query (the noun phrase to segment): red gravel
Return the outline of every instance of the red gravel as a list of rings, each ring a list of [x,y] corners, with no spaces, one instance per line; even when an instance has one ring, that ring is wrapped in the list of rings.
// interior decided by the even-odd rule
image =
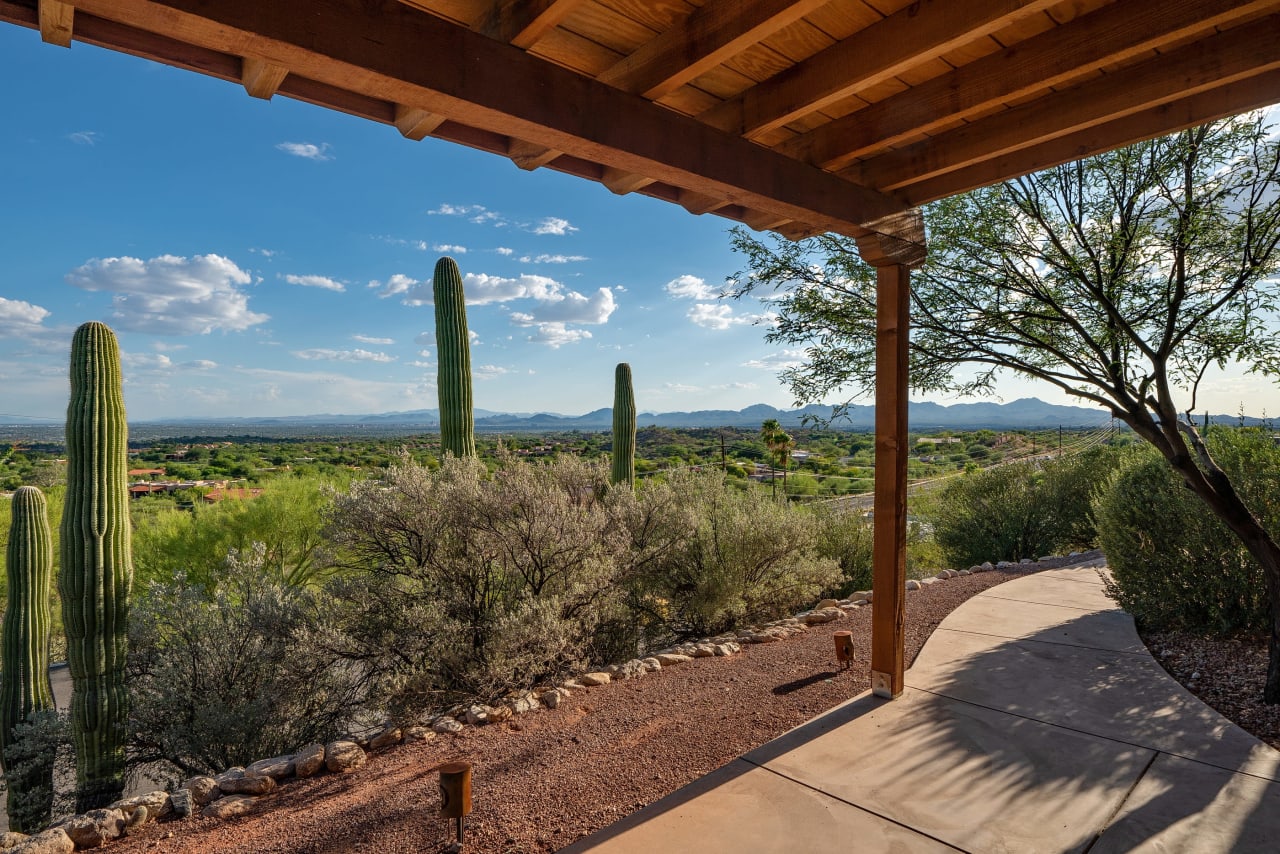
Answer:
[[[1173,677],[1204,702],[1260,740],[1280,750],[1280,706],[1266,705],[1261,700],[1267,669],[1267,638],[1263,635],[1239,635],[1227,638],[1207,637],[1185,632],[1141,632],[1143,641],[1156,659]]]
[[[193,819],[153,823],[107,849],[112,852],[337,854],[341,852],[435,852],[451,841],[452,825],[439,817],[438,766],[459,759],[473,763],[474,812],[467,821],[467,850],[481,852],[551,852],[656,800],[869,687],[870,608],[862,608],[836,622],[777,643],[745,645],[742,655],[699,659],[637,679],[576,692],[563,706],[429,742],[391,748],[350,774],[288,782],[251,816],[224,821]],[[940,620],[972,595],[1026,572],[996,571],[940,582],[906,596],[906,656],[910,663]],[[831,634],[836,630],[853,631],[856,659],[848,671],[837,668]]]

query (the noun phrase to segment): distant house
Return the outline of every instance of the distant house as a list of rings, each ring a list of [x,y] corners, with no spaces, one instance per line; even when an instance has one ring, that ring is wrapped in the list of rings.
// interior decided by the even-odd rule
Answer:
[[[264,491],[260,488],[221,488],[212,490],[203,496],[203,500],[207,503],[215,504],[225,499],[242,500],[256,498]]]
[[[130,469],[127,474],[131,478],[143,478],[162,477],[166,475],[166,470],[162,468],[151,468],[149,469]]]

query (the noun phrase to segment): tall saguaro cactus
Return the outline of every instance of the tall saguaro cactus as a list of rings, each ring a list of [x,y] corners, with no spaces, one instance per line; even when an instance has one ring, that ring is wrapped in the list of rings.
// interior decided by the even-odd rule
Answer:
[[[53,566],[52,543],[44,494],[36,487],[24,486],[15,491],[12,500],[12,515],[6,557],[8,591],[0,649],[0,749],[4,754],[5,776],[8,788],[8,810],[10,829],[31,833],[46,825],[52,810],[54,754],[23,758],[21,765],[8,749],[19,740],[15,729],[19,724],[30,723],[37,713],[53,711],[54,703],[49,677],[50,599]]]
[[[72,344],[70,368],[71,395],[67,413],[66,436],[68,465],[65,506],[61,529],[61,564],[58,576],[73,687],[71,720],[77,770],[77,812],[104,806],[120,797],[125,769],[124,739],[128,697],[125,676],[129,595],[132,581],[127,484],[127,432],[118,346],[114,333],[103,323],[89,322],[76,329]]]
[[[636,435],[636,412],[630,367],[628,363],[618,363],[615,372],[615,392],[613,410],[613,445],[611,481],[615,485],[625,483],[629,486],[634,486],[635,466],[634,458]]]
[[[468,335],[462,277],[455,261],[449,257],[442,257],[437,262],[433,277],[433,297],[435,306],[436,336],[438,355],[438,388],[442,449],[459,457],[475,456],[472,386]]]

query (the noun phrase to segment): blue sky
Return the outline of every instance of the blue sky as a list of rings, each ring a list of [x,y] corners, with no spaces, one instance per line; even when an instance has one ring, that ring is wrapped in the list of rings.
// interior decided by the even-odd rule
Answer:
[[[467,279],[476,407],[490,410],[578,414],[611,405],[614,364],[631,362],[640,410],[739,408],[761,402],[786,407],[793,401],[775,373],[798,354],[764,342],[766,303],[714,299],[725,277],[741,266],[728,245],[729,222],[636,195],[617,197],[600,186],[543,169],[526,174],[504,159],[440,141],[407,141],[391,128],[279,97],[267,102],[249,97],[240,86],[77,43],[69,50],[44,44],[34,31],[3,25],[0,41],[0,156],[8,165],[0,197],[0,415],[61,418],[67,401],[66,354],[75,325],[101,319],[118,331],[125,365],[127,408],[132,419],[403,411],[437,406],[430,274],[439,255],[454,255]],[[1224,375],[1207,402],[1217,411],[1280,409],[1274,383]],[[1008,382],[1000,388],[1005,399],[1031,395],[1067,403],[1050,387]]]

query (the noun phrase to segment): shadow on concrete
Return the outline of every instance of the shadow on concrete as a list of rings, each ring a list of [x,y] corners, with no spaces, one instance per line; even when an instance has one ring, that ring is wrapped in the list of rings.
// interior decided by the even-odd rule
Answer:
[[[1019,630],[1016,638],[1000,637],[1000,625],[989,625],[987,633],[948,630],[949,616],[920,654],[901,697],[892,702],[862,694],[564,851],[796,851],[815,828],[822,834],[858,832],[858,850],[959,850],[1015,854],[1149,850],[1211,852],[1274,850],[1280,826],[1280,754],[1256,741],[1184,690],[1148,655],[1135,652],[1131,619],[1114,609],[1091,611],[1066,606],[1036,631]],[[1043,604],[1055,584],[1031,586],[1032,577],[993,589]]]

